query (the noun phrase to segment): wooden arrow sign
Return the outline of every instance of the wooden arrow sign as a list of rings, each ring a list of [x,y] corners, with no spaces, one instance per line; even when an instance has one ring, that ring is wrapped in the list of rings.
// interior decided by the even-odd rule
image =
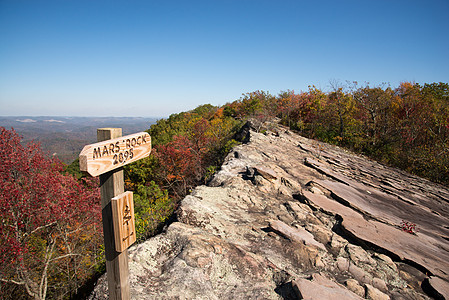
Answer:
[[[133,134],[88,145],[83,148],[79,156],[80,170],[88,173],[92,176],[97,176],[143,158],[149,155],[151,151],[151,138],[149,134],[145,132],[141,132]]]

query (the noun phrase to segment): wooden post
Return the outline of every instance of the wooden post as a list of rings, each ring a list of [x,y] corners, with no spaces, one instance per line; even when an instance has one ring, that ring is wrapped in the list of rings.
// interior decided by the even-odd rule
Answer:
[[[122,300],[126,299],[130,299],[128,261],[128,251],[126,250],[120,253],[116,251],[115,246],[114,232],[111,205],[111,199],[119,195],[124,192],[124,181],[123,168],[121,167],[100,175],[100,181],[101,199],[103,226],[107,276],[109,293],[109,299],[113,300],[118,299]],[[120,137],[122,136],[122,128],[102,128],[97,130],[97,140],[99,142]]]
[[[108,281],[109,299],[116,300],[130,299],[128,259],[128,253],[127,249],[136,239],[135,233],[132,197],[132,192],[124,193],[124,183],[123,166],[149,156],[151,151],[151,138],[147,132],[140,132],[122,137],[122,128],[102,128],[97,130],[97,143],[85,146],[79,155],[80,170],[92,176],[100,176],[100,188],[106,262],[106,268]],[[117,232],[114,231],[114,215],[116,215],[116,222]],[[115,242],[116,236],[125,240]]]

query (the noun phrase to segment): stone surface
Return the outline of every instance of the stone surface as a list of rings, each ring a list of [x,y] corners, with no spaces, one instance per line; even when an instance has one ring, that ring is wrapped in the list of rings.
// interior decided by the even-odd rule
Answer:
[[[431,276],[427,281],[427,282],[430,286],[431,295],[438,299],[449,299],[449,286],[448,282],[443,280],[440,278],[433,276]]]
[[[346,299],[351,300],[362,299],[362,298],[344,287],[343,286],[332,281],[319,274],[312,274],[312,280],[302,279],[295,280],[293,285],[298,295],[299,299],[312,300],[323,300]]]
[[[324,226],[317,225],[312,223],[307,223],[305,229],[314,235],[314,239],[323,244],[327,244],[331,241],[332,235],[332,231]]]
[[[270,228],[282,235],[292,240],[297,242],[302,243],[307,246],[312,246],[320,249],[325,250],[324,245],[320,243],[315,240],[313,235],[304,229],[302,228],[295,228],[291,227],[284,223],[278,220],[271,220],[269,223]]]
[[[360,285],[357,280],[351,279],[349,279],[345,281],[345,284],[348,289],[357,295],[363,298],[364,298],[365,294],[365,288]]]
[[[348,259],[343,257],[338,257],[336,261],[337,264],[337,268],[342,272],[348,272],[349,270],[350,263]]]
[[[374,265],[376,262],[371,257],[364,249],[359,246],[358,246],[350,244],[346,245],[345,249],[349,255],[350,260],[353,262],[357,265],[361,264],[365,264]]]
[[[245,143],[234,148],[226,159],[221,169],[207,186],[198,187],[180,203],[177,213],[177,222],[172,223],[160,234],[129,249],[131,299],[296,299],[300,296],[309,299],[358,299],[362,297],[376,299],[431,299],[425,293],[447,297],[449,277],[449,189],[352,154],[339,148],[303,138],[281,126],[273,125],[273,129],[263,134],[252,131],[253,126],[247,125],[240,135]],[[107,288],[103,275],[89,299],[107,299]],[[400,224],[403,219],[415,223],[421,230],[415,235],[401,231]],[[317,290],[326,298],[319,298],[311,292]]]
[[[384,280],[377,278],[373,278],[372,283],[373,287],[374,287],[383,292],[387,292],[388,290],[388,288]]]
[[[359,267],[351,262],[349,265],[348,271],[353,277],[355,279],[361,284],[366,284],[364,283],[371,284],[373,279],[372,276],[363,269]]]
[[[449,251],[444,250],[448,248],[448,242],[438,241],[431,237],[423,234],[413,235],[405,232],[393,226],[377,221],[371,219],[367,220],[358,212],[338,202],[321,195],[313,194],[305,190],[304,194],[307,199],[328,212],[342,216],[343,220],[341,224],[341,228],[344,233],[358,238],[361,243],[378,246],[392,253],[401,259],[412,261],[433,274],[437,274],[447,280],[449,279]]]
[[[391,258],[383,254],[375,253],[374,256],[378,259],[392,270],[395,272],[397,272],[397,267],[396,265]]]
[[[365,293],[366,299],[373,300],[390,300],[390,297],[376,288],[372,286],[369,284],[365,284]]]

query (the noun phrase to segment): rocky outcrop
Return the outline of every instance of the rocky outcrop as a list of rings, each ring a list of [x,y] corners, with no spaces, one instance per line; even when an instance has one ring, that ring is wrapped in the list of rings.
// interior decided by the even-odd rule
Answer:
[[[246,143],[236,147],[228,156],[220,171],[207,186],[200,186],[182,201],[177,216],[177,221],[168,226],[163,233],[129,249],[131,299],[386,299],[449,299],[449,190],[425,180],[379,164],[336,147],[303,138],[276,124],[272,124],[264,134],[251,131],[248,125],[243,136]],[[102,277],[91,295],[91,299],[106,299],[107,287]],[[403,221],[416,224],[420,231],[412,234],[402,230]]]

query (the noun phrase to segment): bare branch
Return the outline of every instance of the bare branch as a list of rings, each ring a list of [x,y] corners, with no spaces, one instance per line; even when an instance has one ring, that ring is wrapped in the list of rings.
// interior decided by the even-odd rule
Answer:
[[[75,253],[71,253],[67,254],[60,256],[57,257],[49,260],[49,262],[50,262],[61,259],[72,256],[82,256],[81,254]]]
[[[0,278],[0,281],[7,283],[12,283],[18,285],[24,285],[25,283],[25,281],[17,281],[12,279],[8,279]]]
[[[41,226],[40,226],[36,228],[28,234],[32,234],[42,229],[52,226],[57,224],[56,220],[55,222],[52,222],[52,223]]]

